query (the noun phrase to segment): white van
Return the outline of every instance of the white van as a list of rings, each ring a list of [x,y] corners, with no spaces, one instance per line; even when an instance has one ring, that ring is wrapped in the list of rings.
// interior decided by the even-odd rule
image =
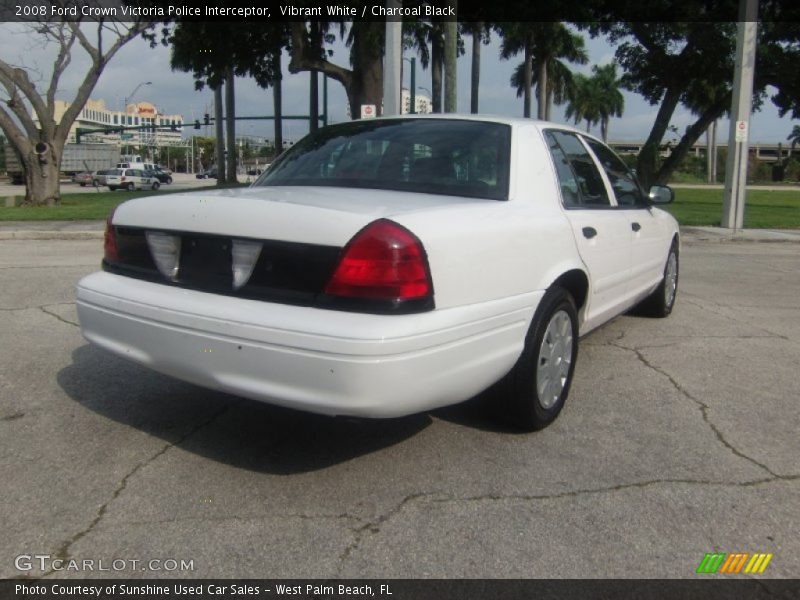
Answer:
[[[149,189],[156,190],[160,187],[160,183],[157,179],[146,174],[145,169],[127,168],[119,168],[109,171],[106,175],[106,184],[112,192],[120,188],[130,191]]]

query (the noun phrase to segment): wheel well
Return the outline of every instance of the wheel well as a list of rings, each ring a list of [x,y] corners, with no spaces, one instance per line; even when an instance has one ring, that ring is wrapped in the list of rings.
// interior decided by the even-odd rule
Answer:
[[[552,285],[557,285],[567,290],[572,296],[578,309],[582,308],[586,300],[589,286],[588,279],[585,273],[578,269],[573,269],[563,274],[554,281]]]

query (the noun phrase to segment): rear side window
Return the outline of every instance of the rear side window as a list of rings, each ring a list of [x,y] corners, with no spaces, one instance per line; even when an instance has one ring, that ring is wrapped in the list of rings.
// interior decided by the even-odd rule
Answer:
[[[594,140],[584,138],[602,165],[607,175],[619,206],[647,206],[643,193],[635,177],[624,162],[610,149]]]
[[[570,202],[577,200],[578,204],[568,204],[566,195],[564,201],[566,207],[607,207],[611,206],[604,182],[590,154],[579,138],[574,133],[554,130],[550,130],[545,133],[555,163],[563,195],[565,190],[577,189],[577,197],[573,194],[569,194]],[[573,179],[569,178],[568,172],[564,169],[563,162],[564,157],[569,165]],[[553,151],[553,147],[557,147],[561,152],[561,162]]]
[[[502,200],[508,198],[511,130],[508,125],[487,122],[450,119],[403,119],[360,121],[331,126],[309,135],[281,156],[255,184],[261,186],[307,185],[338,187],[354,187],[440,194]]]

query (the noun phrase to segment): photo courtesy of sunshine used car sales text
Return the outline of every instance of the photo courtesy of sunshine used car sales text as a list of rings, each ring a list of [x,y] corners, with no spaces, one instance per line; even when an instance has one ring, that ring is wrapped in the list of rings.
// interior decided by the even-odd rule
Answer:
[[[239,583],[180,583],[168,584],[158,583],[136,584],[132,583],[96,584],[51,583],[39,584],[14,583],[14,597],[68,597],[72,598],[87,597],[103,598],[120,597],[154,597],[158,596],[175,597],[183,596],[198,597],[290,596],[297,597],[389,597],[393,595],[389,583],[371,584],[340,583],[334,584],[305,583],[301,584],[294,581],[286,583],[269,583],[259,582],[259,584]]]

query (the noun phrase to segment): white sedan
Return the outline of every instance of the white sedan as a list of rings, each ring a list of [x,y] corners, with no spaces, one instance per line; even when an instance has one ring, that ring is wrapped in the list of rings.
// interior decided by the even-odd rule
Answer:
[[[493,398],[521,429],[540,429],[554,420],[567,399],[576,362],[579,336],[638,304],[655,316],[668,316],[674,305],[678,278],[679,236],[676,220],[653,205],[673,200],[670,188],[656,186],[646,194],[625,164],[599,140],[567,126],[530,120],[458,116],[412,117],[358,121],[322,128],[295,145],[250,187],[135,199],[121,204],[108,221],[102,271],[83,278],[77,286],[77,306],[83,334],[90,342],[153,369],[196,384],[271,403],[327,414],[387,417],[409,414],[463,401],[493,386]]]

